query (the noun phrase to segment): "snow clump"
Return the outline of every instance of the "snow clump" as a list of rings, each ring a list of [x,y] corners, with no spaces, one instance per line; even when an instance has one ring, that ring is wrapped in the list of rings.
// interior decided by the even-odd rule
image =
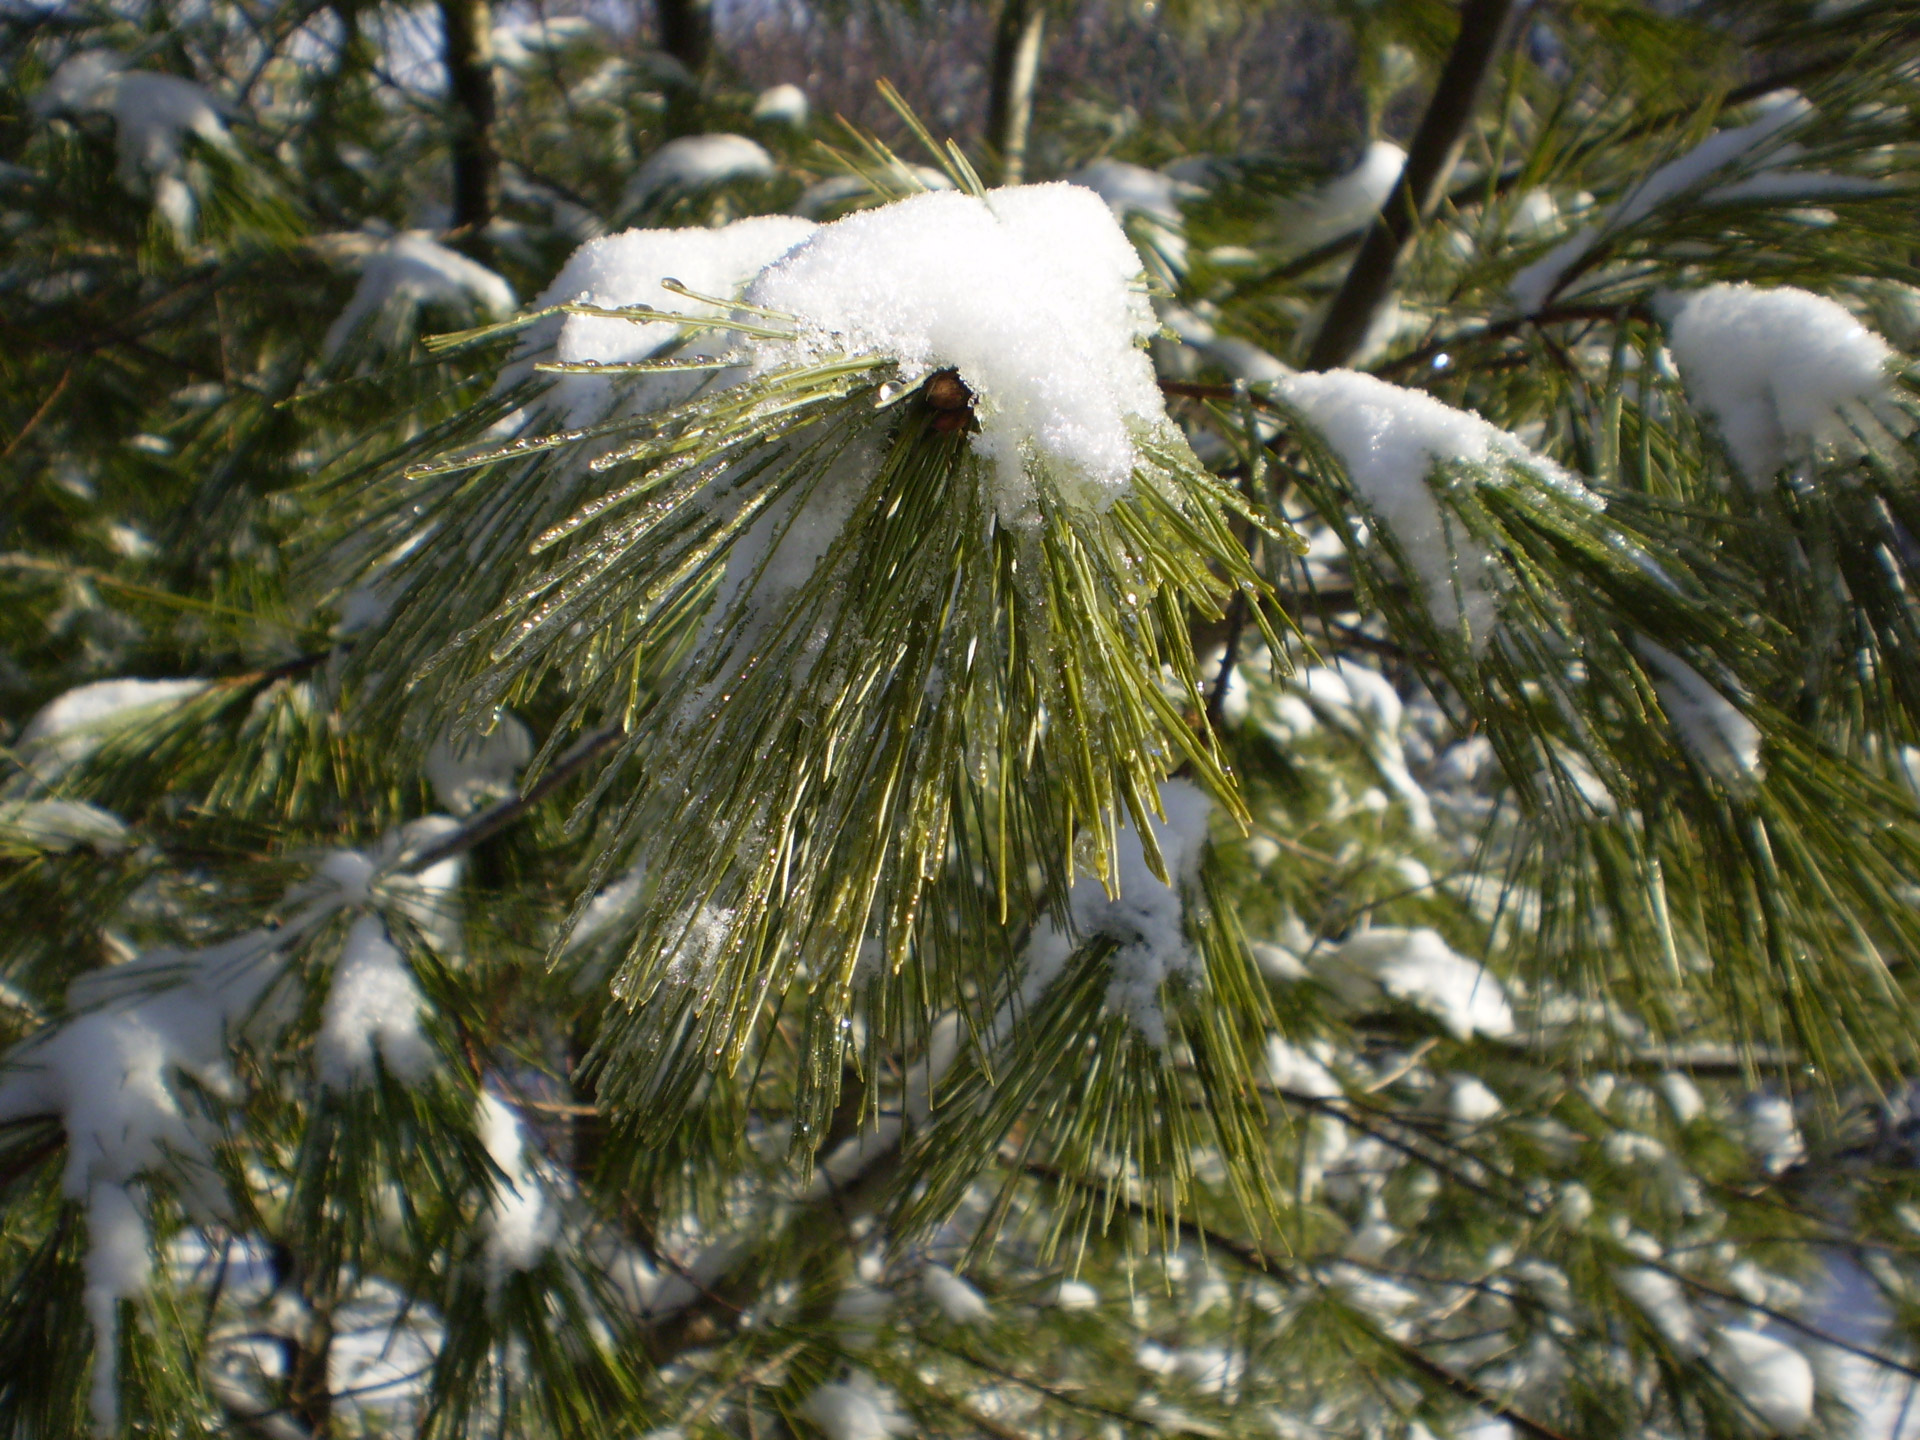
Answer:
[[[1152,822],[1153,834],[1172,884],[1161,881],[1150,871],[1138,832],[1129,825],[1121,830],[1112,856],[1115,897],[1092,875],[1077,880],[1069,894],[1070,929],[1062,931],[1050,917],[1039,922],[1027,947],[1020,1004],[1031,1007],[1055,980],[1076,948],[1099,935],[1119,942],[1109,961],[1111,975],[1106,1001],[1109,1010],[1126,1016],[1149,1043],[1164,1050],[1169,1036],[1158,992],[1168,978],[1197,976],[1201,962],[1185,938],[1182,888],[1195,882],[1206,838],[1212,801],[1188,782],[1171,779],[1160,786],[1159,799],[1166,820]]]
[[[806,220],[777,216],[746,219],[713,229],[634,229],[593,240],[578,249],[534,304],[537,309],[576,303],[611,309],[639,306],[705,318],[713,310],[663,287],[670,278],[693,292],[731,301],[755,274],[812,234],[818,227]],[[664,350],[686,332],[672,320],[637,321],[598,316],[548,314],[529,327],[501,381],[503,389],[530,374],[534,361],[549,358],[568,364],[620,364],[644,360]],[[615,401],[615,380],[591,375],[564,375],[550,394],[571,429],[604,419]],[[682,402],[701,382],[701,376],[650,375],[628,393],[637,409],[645,411]]]
[[[1501,984],[1482,966],[1456,953],[1435,930],[1379,927],[1355,933],[1328,951],[1315,967],[1318,975],[1344,1002],[1357,1008],[1374,1002],[1380,994],[1410,1004],[1434,1017],[1457,1039],[1466,1040],[1477,1034],[1498,1039],[1515,1033],[1514,1015]]]
[[[1181,200],[1202,194],[1198,187],[1153,170],[1120,161],[1099,160],[1068,176],[1069,182],[1090,189],[1101,198],[1124,226],[1130,217],[1138,217],[1141,238],[1146,249],[1162,260],[1169,271],[1176,274],[1185,271],[1188,251]]]
[[[156,720],[206,690],[209,682],[195,679],[115,679],[90,683],[62,694],[38,711],[19,735],[14,752],[26,774],[7,783],[8,795],[53,786],[72,768],[87,759],[114,735],[123,733],[144,722]]]
[[[941,368],[954,368],[974,396],[979,427],[973,448],[997,467],[999,509],[1009,521],[1033,517],[1029,463],[1049,460],[1101,504],[1126,490],[1136,463],[1134,429],[1164,423],[1163,405],[1144,343],[1158,327],[1141,282],[1139,258],[1102,199],[1080,185],[1051,184],[998,190],[983,198],[952,192],[919,194],[827,225],[762,274],[746,291],[749,301],[796,317],[800,331],[792,342],[758,344],[754,364],[763,372],[830,354],[881,355],[898,363],[903,383],[912,384]]]
[[[1631,226],[1674,197],[1699,189],[1721,171],[1772,145],[1779,154],[1778,136],[1813,115],[1813,107],[1798,93],[1788,89],[1760,102],[1758,117],[1747,125],[1717,132],[1678,158],[1662,166],[1636,185],[1597,223],[1583,228],[1537,261],[1516,273],[1509,290],[1519,314],[1535,314],[1560,291],[1566,273],[1581,262],[1605,237]],[[1718,198],[1741,198],[1736,194]]]
[[[1735,789],[1749,787],[1763,775],[1760,731],[1746,716],[1690,665],[1664,648],[1642,637],[1635,648],[1654,671],[1654,689],[1684,748],[1714,777]]]
[[[408,231],[396,236],[367,257],[353,296],[325,335],[322,354],[331,359],[355,331],[372,321],[384,327],[376,338],[384,346],[396,345],[420,309],[437,305],[463,315],[499,319],[514,310],[517,300],[509,283],[493,271],[434,240],[426,231]]]
[[[1713,417],[1744,480],[1757,486],[1797,454],[1825,448],[1858,454],[1860,446],[1844,418],[1850,407],[1878,408],[1890,397],[1894,350],[1835,301],[1792,287],[1763,288],[1744,283],[1713,285],[1684,297],[1671,321],[1671,348],[1691,399]]]
[[[1290,244],[1301,251],[1313,250],[1370,223],[1390,195],[1406,164],[1407,152],[1390,142],[1376,140],[1368,145],[1353,169],[1331,180],[1286,207],[1282,217]]]
[[[1720,1331],[1712,1345],[1713,1358],[1724,1381],[1766,1427],[1767,1435],[1784,1437],[1801,1434],[1813,1423],[1815,1383],[1812,1367],[1799,1350],[1756,1330],[1731,1328]]]
[[[797,129],[805,126],[809,117],[810,107],[807,95],[800,86],[790,83],[782,83],[761,91],[756,98],[751,111],[751,118],[757,123],[787,125]]]
[[[944,1267],[929,1264],[921,1272],[921,1287],[928,1300],[954,1325],[969,1325],[985,1322],[991,1318],[991,1309],[987,1301],[973,1286]]]
[[[486,1215],[486,1255],[491,1286],[496,1290],[508,1271],[522,1272],[532,1268],[547,1253],[558,1233],[559,1217],[548,1202],[536,1170],[526,1154],[524,1129],[513,1110],[489,1093],[482,1093],[476,1117],[478,1132],[490,1158],[500,1171]]]
[[[315,1048],[322,1081],[329,1089],[344,1090],[366,1083],[375,1073],[376,1059],[389,1073],[409,1084],[425,1078],[434,1068],[434,1051],[419,1026],[425,1003],[400,952],[389,939],[384,922],[371,914],[355,919],[335,970]]]
[[[773,157],[757,141],[731,132],[683,136],[667,142],[647,158],[628,185],[622,203],[631,210],[662,200],[669,200],[733,181],[767,179],[777,173]]]
[[[914,1434],[916,1427],[911,1419],[900,1411],[896,1397],[864,1371],[855,1371],[845,1381],[825,1383],[816,1389],[799,1408],[799,1414],[819,1427],[830,1440],[885,1440]]]
[[[111,115],[115,125],[118,179],[130,190],[149,180],[156,208],[180,236],[192,231],[197,205],[183,175],[188,135],[225,150],[232,147],[218,101],[200,86],[182,77],[126,68],[123,57],[108,51],[86,50],[67,57],[32,102],[34,114],[43,119],[60,112]]]
[[[1642,1312],[1653,1326],[1674,1350],[1688,1357],[1698,1355],[1703,1348],[1700,1323],[1679,1281],[1663,1271],[1650,1267],[1633,1267],[1622,1272],[1616,1277],[1619,1288]]]
[[[1475,414],[1457,410],[1421,392],[1403,388],[1354,371],[1336,370],[1287,376],[1274,386],[1276,394],[1298,409],[1338,456],[1367,507],[1384,522],[1415,572],[1435,623],[1445,628],[1465,627],[1476,646],[1488,639],[1497,604],[1498,566],[1487,548],[1447,518],[1428,481],[1436,467],[1453,464],[1488,466],[1504,463],[1559,491],[1598,504],[1567,472]]]
[[[534,18],[496,23],[491,30],[491,48],[494,64],[513,70],[522,69],[575,45],[595,39],[599,32],[598,26],[586,16],[542,16]]]
[[[517,777],[534,753],[533,735],[522,722],[510,714],[498,713],[491,732],[443,736],[430,747],[424,761],[424,772],[441,806],[454,815],[467,815],[514,795]]]

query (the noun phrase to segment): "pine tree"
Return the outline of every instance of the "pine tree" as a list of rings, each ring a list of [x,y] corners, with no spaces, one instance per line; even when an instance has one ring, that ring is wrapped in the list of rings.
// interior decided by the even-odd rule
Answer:
[[[1210,92],[1214,48],[1274,21],[1257,8],[1003,5],[972,19],[999,53],[976,147],[889,87],[890,129],[824,125],[791,86],[754,90],[704,4],[666,6],[662,53],[582,17],[460,3],[273,8],[214,4],[2,12],[0,516],[0,1001],[0,1431],[8,1435],[1068,1435],[1614,1437],[1892,1434],[1919,1369],[1920,1203],[1910,1131],[1920,890],[1920,530],[1919,9],[1910,3],[1334,5],[1291,19],[1348,60],[1321,106],[1349,152],[1276,144],[1258,98]],[[1048,89],[1048,55],[1143,45],[1183,80],[1152,113]],[[938,20],[851,7],[805,13],[828,36]]]

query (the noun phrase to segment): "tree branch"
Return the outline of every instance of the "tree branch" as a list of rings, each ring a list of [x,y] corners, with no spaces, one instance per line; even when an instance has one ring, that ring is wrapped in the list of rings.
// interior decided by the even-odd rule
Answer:
[[[483,810],[466,824],[431,847],[408,855],[398,869],[405,874],[417,874],[444,860],[464,853],[507,827],[587,766],[593,759],[627,732],[616,723],[589,734],[558,760],[524,793]]]
[[[450,98],[454,109],[451,138],[453,206],[453,228],[466,236],[466,249],[482,261],[490,257],[485,231],[497,212],[500,192],[500,161],[494,134],[496,103],[491,47],[491,8],[489,0],[440,0]]]
[[[1412,1369],[1484,1411],[1502,1419],[1535,1440],[1569,1440],[1564,1434],[1525,1414],[1466,1375],[1436,1360],[1411,1343],[1379,1331],[1378,1339]],[[1216,1231],[1186,1216],[1174,1216],[1171,1221],[1183,1236],[1227,1255],[1245,1267],[1266,1274],[1277,1275],[1295,1284],[1321,1283],[1310,1267],[1300,1266],[1266,1250],[1263,1246]],[[1084,1179],[1040,1162],[1028,1162],[1023,1168],[1030,1175],[1053,1183],[1086,1190],[1104,1201],[1157,1225],[1170,1218],[1153,1206],[1124,1191],[1111,1190],[1104,1182]]]
[[[998,161],[1000,184],[1017,185],[1023,181],[1036,81],[1044,36],[1045,14],[1044,0],[1002,0],[994,40],[988,109],[987,144]]]
[[[1308,355],[1307,369],[1324,370],[1343,365],[1358,351],[1374,319],[1391,290],[1394,274],[1419,230],[1437,207],[1462,148],[1484,78],[1504,40],[1513,8],[1512,0],[1465,0],[1458,33],[1427,110],[1411,144],[1405,168],[1362,243],[1361,250],[1330,307]]]

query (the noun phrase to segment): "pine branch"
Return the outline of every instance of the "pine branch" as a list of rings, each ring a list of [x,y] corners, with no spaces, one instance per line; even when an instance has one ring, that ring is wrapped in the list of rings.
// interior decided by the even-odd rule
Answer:
[[[486,809],[456,831],[426,849],[405,855],[399,873],[417,874],[442,861],[464,853],[513,824],[587,766],[626,733],[623,726],[610,725],[587,735],[557,761],[521,794]]]
[[[1184,1237],[1224,1254],[1254,1272],[1278,1276],[1292,1284],[1320,1284],[1310,1268],[1299,1266],[1257,1244],[1223,1233],[1188,1216],[1170,1217],[1126,1190],[1116,1190],[1104,1182],[1072,1175],[1041,1162],[1029,1162],[1023,1167],[1026,1173],[1051,1184],[1079,1189],[1095,1196],[1109,1208],[1122,1209],[1162,1229],[1174,1228]],[[1570,1440],[1567,1436],[1522,1412],[1472,1379],[1428,1355],[1412,1343],[1378,1331],[1377,1339],[1412,1369],[1489,1414],[1505,1420],[1536,1440]]]
[[[1310,370],[1334,369],[1346,363],[1360,348],[1377,312],[1390,293],[1395,272],[1421,228],[1434,211],[1463,148],[1484,78],[1504,42],[1513,8],[1512,0],[1465,0],[1458,33],[1427,110],[1411,144],[1405,168],[1368,233],[1315,338],[1305,365]]]

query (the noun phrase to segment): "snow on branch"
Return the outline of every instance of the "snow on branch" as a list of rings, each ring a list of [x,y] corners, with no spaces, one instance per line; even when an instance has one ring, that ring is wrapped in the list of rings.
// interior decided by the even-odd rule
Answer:
[[[1355,371],[1291,375],[1275,383],[1274,394],[1296,408],[1337,454],[1365,506],[1384,523],[1413,570],[1435,623],[1445,629],[1464,628],[1477,647],[1491,635],[1501,577],[1495,556],[1444,510],[1433,490],[1434,472],[1443,466],[1510,467],[1587,505],[1600,503],[1573,476],[1479,416],[1452,408],[1420,391],[1402,388]]]
[[[1822,452],[1858,455],[1863,449],[1848,419],[1864,410],[1899,431],[1908,426],[1890,407],[1896,351],[1837,302],[1794,287],[1764,288],[1744,283],[1714,285],[1678,298],[1672,313],[1671,346],[1690,398],[1713,418],[1743,479],[1751,486],[1765,482],[1792,457]]]

